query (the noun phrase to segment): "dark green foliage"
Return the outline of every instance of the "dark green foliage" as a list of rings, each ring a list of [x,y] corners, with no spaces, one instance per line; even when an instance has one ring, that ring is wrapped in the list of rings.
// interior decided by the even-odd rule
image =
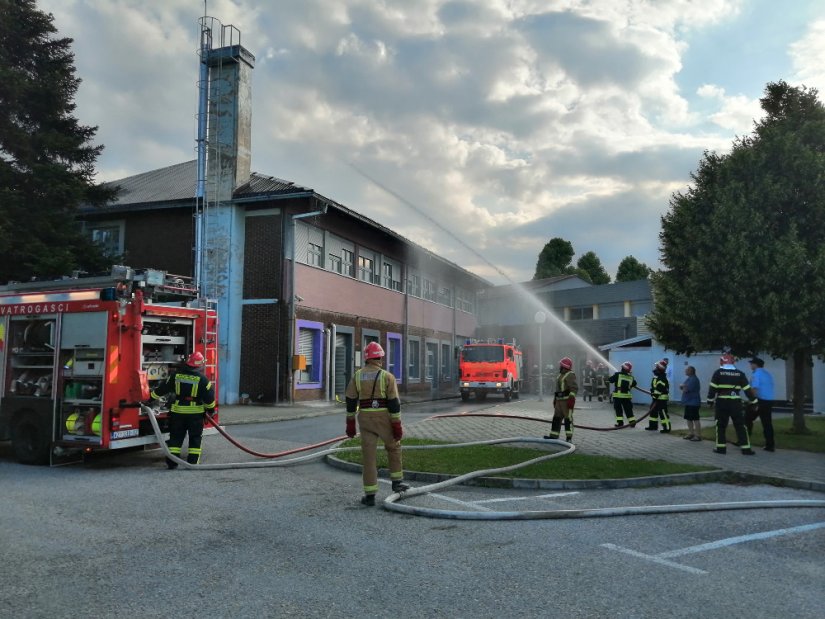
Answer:
[[[540,253],[537,261],[535,274],[533,279],[541,279],[566,274],[572,269],[571,262],[575,253],[571,242],[563,239],[559,237],[555,237],[546,244]]]
[[[0,143],[0,282],[63,275],[75,269],[100,270],[107,262],[100,249],[83,236],[75,220],[76,207],[81,203],[100,204],[111,198],[111,194],[93,185],[94,164],[103,147],[90,144],[97,128],[83,126],[73,117],[75,97],[80,81],[75,75],[70,38],[57,38],[52,16],[37,10],[34,0],[0,0]]]
[[[604,268],[599,258],[593,251],[589,251],[581,256],[577,262],[578,269],[587,273],[591,282],[596,285],[610,284],[610,277]]]
[[[795,427],[803,431],[804,371],[813,354],[825,354],[825,189],[825,110],[814,89],[795,88],[782,81],[767,85],[761,104],[767,115],[756,124],[753,134],[737,139],[728,155],[706,152],[687,192],[673,194],[669,212],[662,218],[661,255],[665,269],[652,278],[656,305],[649,324],[658,339],[674,351],[717,350],[727,346],[739,357],[758,352],[795,360],[794,399],[796,404]]]
[[[652,271],[646,264],[641,262],[633,256],[627,256],[619,263],[616,276],[616,282],[622,282],[635,281],[648,278],[651,275]]]

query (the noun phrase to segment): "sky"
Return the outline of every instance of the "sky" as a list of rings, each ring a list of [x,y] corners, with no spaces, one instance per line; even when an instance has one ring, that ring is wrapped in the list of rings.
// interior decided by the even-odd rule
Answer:
[[[674,192],[685,191],[704,151],[727,152],[735,138],[749,133],[761,114],[759,100],[767,83],[780,80],[825,90],[825,3],[818,0],[375,0],[207,0],[158,0],[38,0],[38,7],[53,14],[60,35],[73,38],[77,75],[82,79],[75,114],[84,124],[98,126],[96,142],[106,146],[98,163],[98,181],[111,181],[195,158],[198,63],[198,19],[205,13],[240,30],[242,43],[257,59],[252,75],[252,170],[305,186],[368,217],[494,283],[531,280],[541,248],[554,236],[570,240],[578,256],[594,250],[612,278],[620,261],[628,255],[659,269],[659,223]]]

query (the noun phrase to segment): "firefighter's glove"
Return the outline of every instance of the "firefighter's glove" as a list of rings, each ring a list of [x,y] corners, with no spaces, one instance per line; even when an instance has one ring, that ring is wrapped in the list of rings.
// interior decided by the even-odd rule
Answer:
[[[573,410],[575,405],[576,400],[574,396],[569,396],[567,399],[567,404],[568,410]]]
[[[715,400],[713,399],[708,399],[706,403],[707,403],[708,407],[713,408],[715,404]]]
[[[757,407],[758,403],[758,399],[756,398],[748,402],[748,404],[753,407]]]
[[[346,435],[350,438],[355,437],[356,433],[356,423],[354,415],[353,417],[346,417]]]
[[[400,441],[403,436],[403,430],[402,425],[400,420],[394,420],[391,422],[392,428],[392,432],[393,436],[396,441]]]

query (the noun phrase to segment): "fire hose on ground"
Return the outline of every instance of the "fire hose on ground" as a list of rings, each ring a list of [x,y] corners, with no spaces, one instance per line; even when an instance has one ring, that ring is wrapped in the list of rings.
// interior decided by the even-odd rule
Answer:
[[[403,500],[439,491],[484,476],[492,476],[510,472],[530,465],[571,454],[576,450],[574,445],[563,440],[528,437],[514,437],[452,444],[404,446],[404,450],[417,449],[438,449],[513,443],[551,445],[563,447],[562,451],[551,453],[509,466],[475,471],[443,481],[413,488],[401,493],[392,493],[382,502],[386,510],[412,515],[446,519],[485,520],[519,520],[587,518],[754,509],[781,508],[825,508],[825,500],[779,500],[612,507],[608,508],[564,509],[521,511],[474,511],[441,509],[403,504]],[[277,453],[259,456],[268,460],[246,462],[214,464],[191,464],[170,452],[158,423],[155,410],[142,404],[141,409],[147,414],[159,444],[166,457],[186,469],[203,470],[224,470],[231,469],[285,467],[306,463],[332,454],[356,451],[361,447],[336,447],[301,456],[278,460],[278,458],[323,446],[340,440],[345,437],[340,437],[312,445]],[[241,447],[248,453],[255,455],[250,449]],[[232,438],[232,444],[240,447],[239,443]],[[218,428],[217,422],[211,421],[212,425]],[[220,429],[222,436],[230,437]]]

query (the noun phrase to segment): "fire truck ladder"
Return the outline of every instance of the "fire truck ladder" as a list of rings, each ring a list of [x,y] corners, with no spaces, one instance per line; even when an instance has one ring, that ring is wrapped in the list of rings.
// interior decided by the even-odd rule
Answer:
[[[210,322],[209,317],[210,312],[217,312],[218,304],[217,300],[204,297],[200,297],[198,301],[204,312],[204,327],[203,343],[206,348],[214,346],[217,351],[218,334],[216,319]],[[207,355],[207,361],[205,365],[206,375],[212,377],[217,376],[217,354],[213,356]]]

